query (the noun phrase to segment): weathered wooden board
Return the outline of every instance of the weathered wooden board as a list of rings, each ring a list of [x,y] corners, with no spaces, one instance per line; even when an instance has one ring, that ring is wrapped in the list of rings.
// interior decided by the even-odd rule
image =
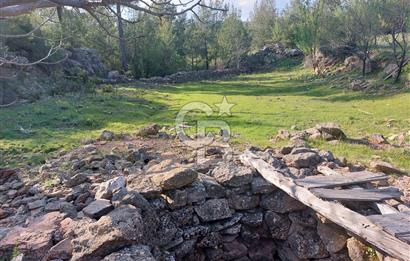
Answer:
[[[343,175],[319,176],[312,176],[301,179],[295,180],[296,184],[303,187],[308,188],[325,188],[342,186],[358,184],[374,181],[384,180],[388,179],[388,176],[382,173],[373,173],[366,171],[358,172],[347,173]]]
[[[382,214],[389,214],[396,213],[400,212],[397,209],[385,202],[376,202],[372,203],[374,208],[377,210]],[[335,170],[330,168],[326,166],[318,166],[317,169],[318,171],[326,176],[339,175],[343,175],[347,173],[347,172]],[[349,186],[349,188],[361,188],[357,185],[351,185],[353,186]]]
[[[249,151],[241,155],[242,162],[255,168],[264,178],[289,195],[312,209],[331,221],[335,223],[361,238],[382,252],[400,260],[410,261],[410,245],[388,233],[379,226],[370,221],[368,218],[353,211],[336,202],[325,201],[317,197],[308,189],[297,185],[293,179],[289,178],[261,159]]]
[[[403,240],[406,240],[409,244],[410,234],[410,212],[402,212],[400,213],[391,214],[383,215],[376,215],[368,216],[369,220],[370,220],[381,227],[386,231],[391,234]],[[410,247],[409,250],[410,252]]]
[[[363,202],[367,201],[374,202],[390,199],[400,198],[402,194],[399,190],[395,188],[375,189],[367,189],[359,188],[338,190],[336,189],[323,189],[320,188],[316,189],[311,189],[312,193],[319,197],[323,199],[329,200],[350,201],[359,201]]]

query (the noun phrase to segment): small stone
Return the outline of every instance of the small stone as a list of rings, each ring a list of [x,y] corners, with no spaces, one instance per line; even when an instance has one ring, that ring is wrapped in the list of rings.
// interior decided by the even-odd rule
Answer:
[[[185,189],[185,190],[187,194],[187,203],[189,204],[201,202],[205,201],[206,197],[207,199],[207,194],[205,186],[201,183],[197,181],[193,183],[191,183],[193,184]]]
[[[126,191],[128,190],[124,188],[119,191],[115,193],[114,194],[112,198],[112,204],[116,207],[118,207],[122,205],[131,205],[142,210],[147,210],[151,209],[150,203],[145,199],[142,195],[135,191]]]
[[[217,222],[214,222],[211,226],[211,230],[214,232],[222,231],[223,230],[233,226],[239,223],[241,220],[243,216],[243,214],[237,212],[232,215],[232,217],[226,220],[222,220]]]
[[[170,208],[174,209],[177,208],[184,207],[187,203],[187,192],[184,190],[173,190],[164,195],[164,196]]]
[[[252,192],[256,194],[260,194],[269,193],[273,192],[276,188],[275,186],[264,179],[265,178],[259,177],[257,177],[253,179],[251,184]]]
[[[234,194],[228,198],[229,205],[232,209],[239,210],[249,210],[258,207],[259,203],[259,196],[254,195],[250,196],[244,195],[238,195]]]
[[[236,241],[228,242],[223,244],[224,256],[225,260],[231,260],[239,258],[246,256],[248,252],[248,248],[242,243],[238,242],[240,241],[234,240]]]
[[[77,217],[77,212],[76,207],[72,204],[68,202],[61,202],[60,205],[60,212],[63,213],[67,214],[68,217],[73,218]]]
[[[292,151],[294,147],[292,146],[285,146],[281,148],[279,152],[284,155],[286,155],[290,153],[292,152],[290,151]]]
[[[372,134],[369,138],[369,142],[373,144],[380,145],[388,145],[389,143],[383,135],[379,134]]]
[[[219,246],[222,242],[222,236],[217,232],[212,232],[204,237],[197,245],[201,248],[215,248]]]
[[[194,249],[196,244],[196,240],[189,240],[185,241],[181,244],[174,250],[176,258],[179,260],[183,260],[185,256],[186,256],[190,253],[192,253]]]
[[[240,233],[241,231],[242,226],[241,224],[237,224],[233,226],[225,229],[220,232],[224,235],[236,235]]]
[[[400,169],[395,167],[389,163],[378,160],[374,160],[370,162],[370,167],[376,171],[382,172],[386,174],[394,174],[404,175],[408,174],[404,171]]]
[[[114,139],[115,135],[112,131],[105,130],[101,133],[100,138],[100,140],[107,141],[112,141]]]
[[[193,222],[193,214],[194,212],[193,207],[186,207],[188,208],[184,208],[177,210],[176,210],[170,213],[172,219],[178,227],[182,227],[187,225],[191,225]]]
[[[186,186],[193,183],[197,178],[198,177],[198,173],[192,169],[186,168],[178,167],[169,171],[152,176],[152,181],[158,186],[165,190],[169,190],[176,189]]]
[[[331,139],[345,139],[346,137],[346,136],[339,125],[335,123],[323,123],[321,124],[317,124],[316,127],[322,134],[325,133],[329,135],[333,138]]]
[[[205,188],[207,195],[208,198],[212,198],[214,199],[221,198],[225,196],[225,188],[221,185],[213,178],[209,176],[202,174],[200,174],[199,177],[200,182],[205,186]]]
[[[303,204],[287,195],[286,193],[280,190],[277,191],[271,194],[265,194],[261,196],[260,206],[265,209],[275,211],[273,212],[281,213],[285,213],[295,211],[302,210],[306,208]]]
[[[8,210],[1,208],[0,209],[0,220],[8,217],[9,216],[13,214],[14,213],[10,210]]]
[[[212,175],[216,180],[219,183],[225,186],[238,187],[251,183],[254,171],[251,168],[239,165],[233,162],[228,163],[224,164],[217,167],[213,170]]]
[[[231,217],[232,215],[228,202],[226,199],[212,199],[207,201],[201,205],[194,208],[197,214],[203,222],[206,222],[219,220]]]
[[[144,127],[136,134],[139,136],[144,137],[153,136],[157,135],[161,128],[158,124],[151,124],[151,125]]]
[[[78,173],[80,174],[77,174],[65,181],[65,184],[66,186],[71,188],[81,184],[89,181],[89,179],[87,175],[82,173]]]
[[[259,212],[251,213],[244,213],[244,215],[241,221],[241,223],[247,226],[253,227],[257,227],[261,225],[263,222],[263,212],[261,211],[257,211]]]
[[[59,211],[60,209],[60,201],[53,201],[51,202],[50,202],[45,205],[45,209],[43,209],[47,212]]]
[[[99,199],[101,200],[96,200],[92,202],[86,207],[83,210],[84,214],[88,216],[89,217],[97,219],[111,212],[114,208],[110,203],[110,201],[109,200]]]
[[[348,250],[348,254],[351,259],[351,260],[358,261],[362,261],[366,260],[366,246],[361,242],[355,238],[354,237],[350,237],[352,238],[347,239],[346,245]]]
[[[192,239],[196,239],[200,237],[203,237],[210,232],[210,227],[208,226],[199,225],[197,226],[192,226],[184,229],[183,234],[184,239],[188,240]]]
[[[249,256],[250,260],[255,261],[273,261],[275,260],[274,255],[276,251],[275,243],[273,241],[267,240],[261,240],[253,247],[249,248]]]
[[[57,260],[59,259],[64,260],[68,260],[71,258],[71,254],[73,250],[72,247],[71,240],[69,239],[65,239],[59,242],[50,249],[47,254],[45,260]]]
[[[32,210],[37,209],[43,207],[47,206],[46,205],[46,203],[45,199],[40,199],[42,200],[37,200],[33,202],[29,203],[28,202],[28,206],[29,210]]]

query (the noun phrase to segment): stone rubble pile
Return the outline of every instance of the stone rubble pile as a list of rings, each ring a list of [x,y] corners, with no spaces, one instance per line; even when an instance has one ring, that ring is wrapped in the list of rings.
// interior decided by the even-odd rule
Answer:
[[[37,170],[40,177],[57,177],[58,181],[52,188],[46,188],[35,182],[22,181],[16,171],[8,169],[0,169],[0,256],[8,261],[17,253],[19,260],[104,260],[109,261],[132,260],[288,260],[364,260],[366,254],[362,243],[348,235],[345,231],[321,217],[262,178],[255,170],[241,164],[236,155],[232,161],[223,160],[223,149],[213,148],[202,165],[198,165],[188,156],[181,156],[176,150],[177,146],[173,140],[163,141],[162,147],[168,147],[170,151],[160,151],[157,147],[149,148],[154,143],[149,139],[143,139],[146,145],[138,147],[128,144],[125,151],[118,152],[118,146],[111,146],[114,142],[105,141],[103,146],[90,144],[49,161]],[[290,177],[299,178],[318,174],[317,167],[323,165],[333,168],[347,167],[344,163],[329,152],[303,147],[289,146],[276,150],[254,151],[270,164]],[[320,132],[342,137],[341,132],[328,126]]]

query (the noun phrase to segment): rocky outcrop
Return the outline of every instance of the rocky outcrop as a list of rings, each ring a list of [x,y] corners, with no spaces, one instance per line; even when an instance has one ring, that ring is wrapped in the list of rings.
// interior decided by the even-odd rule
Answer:
[[[278,43],[277,44],[267,45],[257,52],[244,57],[240,62],[240,67],[247,71],[256,71],[271,68],[275,66],[279,61],[289,58],[293,58],[300,59],[304,57],[303,52],[298,49],[293,49],[285,48],[282,44]]]

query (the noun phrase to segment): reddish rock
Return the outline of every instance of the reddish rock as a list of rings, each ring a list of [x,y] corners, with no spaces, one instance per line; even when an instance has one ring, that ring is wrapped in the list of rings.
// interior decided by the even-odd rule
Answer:
[[[63,219],[63,215],[58,212],[51,212],[37,219],[32,220],[27,228],[19,227],[13,228],[0,242],[0,256],[5,257],[10,256],[15,249],[29,258],[28,260],[41,260],[47,253],[53,244],[53,239],[60,223]]]
[[[17,174],[17,171],[14,169],[0,168],[0,185],[4,183],[5,181],[6,183],[6,180],[12,176]]]

